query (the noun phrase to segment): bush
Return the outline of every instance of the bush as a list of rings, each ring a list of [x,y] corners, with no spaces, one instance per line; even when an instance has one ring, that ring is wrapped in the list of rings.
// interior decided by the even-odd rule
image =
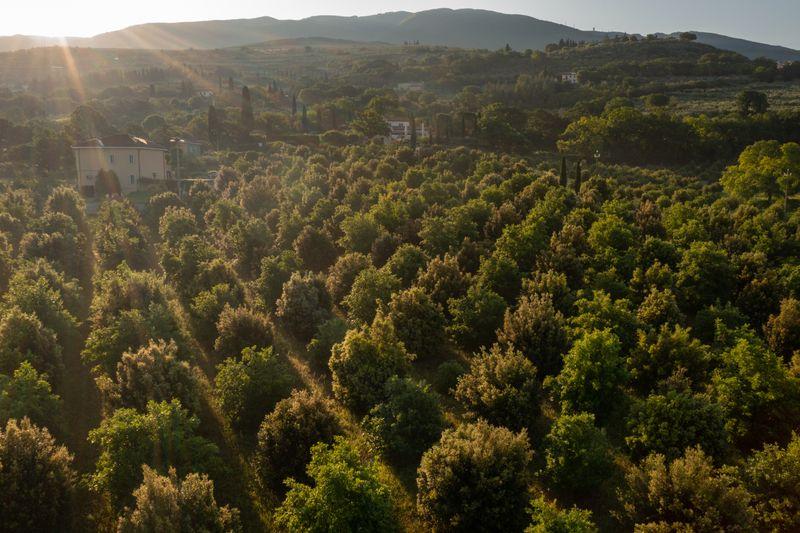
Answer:
[[[218,372],[215,381],[215,393],[220,402],[221,409],[236,429],[245,434],[251,434],[256,431],[265,414],[271,411],[280,400],[289,396],[295,381],[288,366],[269,347],[259,350],[245,347],[240,358],[229,358],[218,366]]]
[[[290,478],[300,481],[306,481],[305,469],[311,457],[311,448],[318,443],[332,443],[335,435],[340,433],[341,429],[330,401],[305,391],[294,390],[290,397],[279,401],[273,411],[265,416],[258,433],[258,442],[256,452],[256,463],[259,476],[264,486],[281,493],[285,479]]]
[[[434,357],[442,352],[445,346],[445,337],[444,333],[445,319],[441,308],[419,287],[415,287],[393,294],[389,303],[389,312],[388,317],[393,324],[398,337],[404,344],[407,350],[421,359]]]
[[[372,408],[362,423],[367,432],[371,435],[380,450],[388,456],[407,461],[416,460],[438,439],[444,426],[444,421],[437,397],[429,391],[429,387],[421,383],[416,383],[410,379],[393,376],[385,384],[385,401]]]
[[[304,267],[314,272],[322,272],[328,269],[337,259],[338,251],[331,237],[325,232],[311,226],[305,226],[293,243],[295,252],[302,262]]]
[[[410,367],[410,357],[394,334],[391,323],[379,316],[371,328],[348,331],[343,341],[334,346],[329,364],[333,377],[333,393],[337,399],[356,413],[363,414],[384,399],[384,388],[387,381],[394,375],[403,376]]]
[[[800,349],[800,301],[793,298],[782,300],[779,313],[770,317],[764,328],[765,337],[771,349],[778,354],[782,356],[787,360],[791,358],[792,354]]]
[[[527,482],[526,472],[531,460],[531,452],[525,433],[515,434],[505,428],[491,426],[483,420],[475,424],[464,424],[444,432],[439,442],[424,454],[417,475],[417,511],[434,531],[520,531],[526,524]]]
[[[524,533],[598,533],[599,530],[592,520],[592,512],[574,507],[569,510],[560,509],[555,502],[551,503],[541,497],[532,501],[530,511],[531,523]]]
[[[275,316],[289,331],[300,339],[307,342],[312,338],[319,325],[330,317],[331,301],[322,279],[309,273],[302,275],[295,272],[284,285],[282,295],[277,302]]]
[[[425,268],[428,262],[428,258],[424,251],[417,246],[407,243],[399,246],[383,267],[386,270],[401,280],[403,289],[409,287],[417,278],[421,270]]]
[[[283,503],[276,511],[275,517],[279,529],[287,531],[304,531],[318,533],[337,531],[393,532],[401,530],[389,490],[379,479],[378,465],[373,461],[364,462],[355,449],[340,437],[332,447],[320,442],[312,448],[312,457],[307,469],[308,476],[313,480],[313,486],[289,480],[289,490]]]
[[[613,473],[613,457],[610,445],[604,431],[596,427],[594,415],[586,413],[570,414],[565,414],[556,419],[544,441],[544,449],[545,467],[543,473],[552,485],[569,494],[586,494],[596,489]]]
[[[466,292],[469,285],[459,267],[457,260],[454,256],[447,255],[443,258],[434,258],[428,263],[427,268],[419,274],[417,284],[427,292],[436,303],[445,308],[451,298],[461,298]]]
[[[216,326],[218,334],[214,344],[215,351],[222,356],[236,356],[241,353],[244,348],[253,347],[260,349],[268,347],[273,343],[272,326],[268,319],[265,315],[246,307],[232,308],[228,306],[223,309]]]
[[[484,350],[470,361],[470,370],[460,377],[455,392],[455,397],[473,418],[484,418],[491,423],[515,430],[532,427],[540,413],[540,386],[537,379],[537,371],[535,366],[519,352],[512,349],[503,350],[495,344],[490,351]]]
[[[238,510],[218,505],[214,496],[214,483],[207,476],[190,473],[183,479],[179,479],[174,469],[170,469],[169,477],[161,476],[147,465],[143,465],[143,482],[134,492],[135,505],[132,509],[126,508],[118,520],[117,531],[121,533],[142,533],[158,531],[200,531],[224,533],[236,533],[242,531]]]
[[[758,531],[800,531],[800,437],[794,433],[791,440],[785,448],[772,444],[766,445],[763,450],[755,452],[746,462],[742,469],[742,478],[753,496],[753,505]]]
[[[20,420],[10,419],[0,430],[0,501],[2,505],[2,530],[7,531],[56,531],[70,528],[74,504],[73,499],[77,478],[72,466],[73,457],[64,446],[59,446],[47,430],[38,428],[27,419]]]

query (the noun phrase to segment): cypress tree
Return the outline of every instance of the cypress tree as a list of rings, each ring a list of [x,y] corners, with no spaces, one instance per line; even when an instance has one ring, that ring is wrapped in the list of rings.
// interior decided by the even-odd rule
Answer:
[[[295,117],[297,113],[297,103],[296,94],[292,94],[292,117]]]
[[[416,150],[417,144],[417,134],[415,117],[412,113],[410,116],[410,127],[411,131],[410,136],[410,143],[412,150]]]
[[[567,161],[565,156],[562,156],[561,164],[560,177],[559,184],[563,187],[567,187],[568,181]]]
[[[253,111],[250,92],[247,86],[242,86],[241,105],[241,126],[246,133],[250,133],[252,131],[254,124],[254,120]]]
[[[582,176],[581,163],[579,159],[576,164],[575,171],[575,181],[574,185],[576,194],[579,194],[582,182]]]

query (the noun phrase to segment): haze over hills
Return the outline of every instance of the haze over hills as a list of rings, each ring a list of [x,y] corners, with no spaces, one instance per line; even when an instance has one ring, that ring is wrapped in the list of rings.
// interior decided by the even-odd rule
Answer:
[[[407,41],[418,41],[423,44],[452,46],[456,47],[496,49],[509,44],[515,49],[542,49],[548,44],[564,39],[580,41],[594,41],[622,33],[587,31],[522,15],[504,14],[491,11],[468,9],[437,9],[414,13],[401,11],[361,17],[316,16],[300,20],[279,20],[271,17],[193,22],[143,24],[87,38],[48,38],[20,35],[0,38],[0,51],[4,51],[59,44],[65,41],[74,46],[106,48],[183,49],[208,49],[240,46],[287,38],[319,37],[357,41],[378,41],[398,44]],[[800,60],[800,51],[710,33],[696,32],[699,42],[740,53],[750,58],[767,57],[777,60]]]

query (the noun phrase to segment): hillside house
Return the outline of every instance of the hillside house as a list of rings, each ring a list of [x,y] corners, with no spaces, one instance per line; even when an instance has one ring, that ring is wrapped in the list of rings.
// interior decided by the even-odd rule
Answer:
[[[392,140],[400,142],[403,141],[409,141],[411,138],[411,122],[407,119],[389,119],[387,121],[390,131],[389,136]],[[428,138],[430,134],[429,130],[423,121],[416,121],[417,138],[419,139]]]
[[[560,80],[562,83],[577,84],[579,83],[578,73],[573,71],[568,72],[560,74]]]
[[[122,134],[86,140],[72,147],[76,159],[77,181],[79,189],[85,197],[95,197],[95,184],[98,173],[102,170],[114,172],[118,178],[122,193],[127,194],[139,190],[142,183],[165,180],[171,178],[166,159],[167,149],[143,138]]]

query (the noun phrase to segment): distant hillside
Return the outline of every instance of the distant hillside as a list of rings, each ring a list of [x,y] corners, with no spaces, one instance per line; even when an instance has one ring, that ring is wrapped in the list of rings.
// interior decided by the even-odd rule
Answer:
[[[160,49],[209,49],[239,46],[276,40],[314,37],[355,41],[398,43],[417,41],[424,44],[471,48],[499,49],[507,44],[518,50],[542,49],[548,44],[564,39],[579,41],[596,41],[620,33],[586,31],[522,15],[504,14],[491,11],[468,9],[436,9],[416,13],[394,12],[360,17],[317,16],[299,20],[280,20],[269,17],[246,19],[175,23],[154,23],[135,26],[85,39],[67,39],[74,46],[111,48]],[[752,58],[762,56],[779,60],[800,59],[799,51],[713,34],[698,32],[698,41],[723,49],[734,51]],[[56,44],[56,39],[22,36],[0,37],[0,51],[4,51]]]

